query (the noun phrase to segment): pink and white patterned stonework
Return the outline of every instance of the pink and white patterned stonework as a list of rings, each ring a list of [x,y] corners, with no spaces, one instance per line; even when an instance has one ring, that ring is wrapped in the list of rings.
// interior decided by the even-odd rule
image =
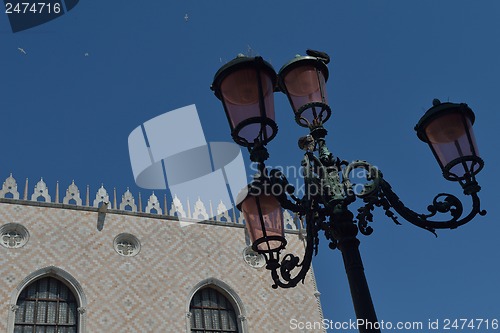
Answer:
[[[10,248],[0,245],[0,332],[13,332],[17,297],[25,286],[40,277],[50,275],[64,281],[76,295],[79,305],[80,333],[125,332],[177,333],[190,331],[189,306],[192,295],[201,288],[210,284],[231,300],[239,317],[240,333],[274,333],[291,332],[290,319],[302,322],[321,322],[322,314],[312,270],[304,283],[294,288],[273,290],[269,272],[264,268],[253,268],[244,261],[243,252],[246,246],[244,226],[240,224],[204,221],[186,225],[169,216],[116,210],[109,210],[99,219],[99,208],[59,203],[0,198],[0,226],[10,223],[22,225],[29,232],[29,239],[22,247]],[[114,239],[121,234],[133,235],[140,242],[140,248],[133,257],[121,255],[115,250]],[[288,250],[297,254],[303,252],[304,247],[297,230],[287,231]]]

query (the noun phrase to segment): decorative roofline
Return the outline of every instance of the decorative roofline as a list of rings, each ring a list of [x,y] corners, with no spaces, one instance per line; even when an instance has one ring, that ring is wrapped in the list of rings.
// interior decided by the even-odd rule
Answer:
[[[85,206],[78,187],[73,180],[66,190],[61,203],[59,196],[59,182],[56,182],[56,190],[55,195],[51,196],[47,185],[42,178],[37,182],[30,197],[29,194],[29,181],[26,177],[23,198],[20,198],[17,182],[11,174],[5,180],[0,191],[0,202],[10,203],[15,201],[21,204],[72,209],[97,211],[102,204],[107,203],[109,212],[151,217],[155,218],[159,217],[190,222],[198,222],[203,221],[211,223],[227,225],[238,225],[242,226],[245,224],[244,217],[233,207],[227,209],[222,199],[217,206],[215,215],[213,204],[209,201],[209,211],[199,197],[192,206],[188,197],[186,201],[186,210],[180,199],[175,194],[168,210],[167,197],[164,193],[163,206],[153,190],[143,210],[141,192],[138,193],[138,204],[129,188],[122,194],[120,203],[117,203],[117,195],[116,188],[113,189],[113,201],[102,183],[91,201],[90,186],[86,185]],[[301,230],[301,222],[297,216],[285,209],[284,214],[285,230]]]

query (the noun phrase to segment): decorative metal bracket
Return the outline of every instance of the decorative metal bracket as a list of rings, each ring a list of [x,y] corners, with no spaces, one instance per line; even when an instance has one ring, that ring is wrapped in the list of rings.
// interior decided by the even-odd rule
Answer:
[[[299,139],[299,146],[306,151],[302,163],[304,176],[305,194],[301,199],[294,195],[295,190],[280,170],[270,170],[268,174],[263,162],[267,156],[267,151],[261,153],[261,147],[252,155],[260,164],[259,168],[272,185],[280,189],[278,199],[283,208],[293,211],[306,220],[306,247],[302,262],[297,255],[289,253],[280,260],[280,253],[265,253],[266,262],[274,283],[272,288],[288,288],[296,286],[299,282],[303,282],[310,267],[313,255],[317,254],[319,241],[318,232],[323,229],[326,238],[330,241],[330,248],[335,249],[341,240],[355,238],[358,229],[363,235],[369,235],[374,231],[368,224],[373,221],[372,211],[377,207],[381,207],[389,218],[399,225],[398,215],[412,224],[436,234],[436,229],[454,229],[472,220],[477,214],[485,215],[486,211],[481,209],[478,194],[480,189],[473,175],[460,182],[466,195],[470,195],[472,199],[472,210],[463,217],[463,204],[456,196],[446,193],[440,193],[434,197],[425,214],[418,213],[406,207],[377,168],[362,159],[350,162],[336,158],[328,151],[324,138],[328,132],[318,122],[311,127],[311,135]],[[350,175],[354,169],[363,169],[366,181],[360,190],[350,179]],[[347,207],[357,199],[363,199],[364,205],[358,209],[356,220]],[[438,214],[450,214],[448,219],[440,220],[432,219]],[[477,162],[482,166],[482,160]]]

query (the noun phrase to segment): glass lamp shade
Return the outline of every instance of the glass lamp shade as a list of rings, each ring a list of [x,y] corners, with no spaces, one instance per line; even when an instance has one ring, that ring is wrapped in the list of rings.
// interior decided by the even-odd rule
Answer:
[[[480,158],[472,126],[476,117],[473,112],[466,104],[444,103],[434,100],[434,106],[426,112],[419,122],[416,127],[418,137],[429,145],[443,172],[444,177],[449,180],[461,180],[470,178],[479,172],[483,166],[483,162]]]
[[[284,234],[284,225],[283,212],[279,202],[273,195],[261,194],[259,195],[248,195],[241,204],[241,210],[244,216],[246,223],[246,227],[253,245],[252,246],[255,251],[262,253],[278,252],[285,247],[286,241]]]
[[[276,83],[276,73],[270,64],[266,62],[260,57],[246,57],[241,55],[224,66],[216,73],[212,87],[216,96],[221,100],[230,126],[233,139],[236,143],[246,147],[252,146],[258,142],[265,144],[272,140],[277,132],[277,126],[275,122],[274,101],[273,94]]]
[[[331,111],[327,101],[326,84],[329,74],[328,69],[325,63],[317,58],[309,56],[298,56],[283,67],[282,67],[278,75],[278,82],[280,89],[287,95],[295,116],[296,122],[303,127],[307,127],[311,125],[314,120],[322,122],[327,121],[331,114]]]

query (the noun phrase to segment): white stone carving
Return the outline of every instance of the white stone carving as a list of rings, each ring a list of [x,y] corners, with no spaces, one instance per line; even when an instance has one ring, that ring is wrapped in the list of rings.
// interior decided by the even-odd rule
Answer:
[[[28,178],[26,178],[24,192],[23,196],[23,200],[28,200]]]
[[[56,184],[55,200],[54,202],[57,203],[59,203],[59,181],[57,181]]]
[[[63,204],[70,204],[70,201],[73,200],[77,206],[81,206],[82,205],[82,201],[78,187],[76,185],[73,180],[71,184],[69,185],[67,191],[66,189],[66,194],[64,198],[63,199]]]
[[[187,216],[188,218],[192,218],[191,209],[189,198],[187,198]]]
[[[171,208],[169,212],[170,217],[171,216],[175,216],[177,212],[177,215],[178,217],[182,217],[186,218],[186,213],[179,198],[175,195],[174,196]]]
[[[134,256],[138,254],[140,250],[140,243],[138,239],[133,234],[123,233],[115,237],[113,244],[115,251],[119,254],[123,256]]]
[[[247,246],[243,251],[243,258],[248,265],[254,268],[259,268],[264,267],[265,263],[265,259],[263,255],[258,253],[257,252],[253,250],[251,246]]]
[[[156,212],[156,214],[162,214],[162,210],[159,203],[158,199],[154,193],[154,191],[150,197],[149,196],[147,207],[146,205],[145,212],[147,213],[151,213],[151,210],[155,210]]]
[[[297,228],[295,222],[295,216],[291,215],[289,211],[288,210],[284,210],[283,214],[284,224],[285,229],[287,229],[296,230]]]
[[[221,200],[217,207],[217,214],[216,219],[217,221],[226,222],[232,222],[232,221],[226,206],[225,205]]]
[[[29,234],[27,230],[23,225],[16,223],[9,223],[0,227],[0,244],[5,247],[10,248],[19,248],[23,246],[28,242],[29,238]]]
[[[116,187],[113,190],[113,205],[114,209],[118,209],[117,202]],[[111,206],[110,207],[111,209]]]
[[[244,215],[240,212],[238,220],[238,222],[236,223],[240,224],[245,225],[246,221],[245,223]]]
[[[233,219],[234,223],[238,223],[238,219],[236,217],[236,209],[233,204],[232,209],[232,218],[233,216],[232,221]]]
[[[88,207],[90,204],[90,189],[89,185],[87,185],[86,190],[86,204],[84,204]]]
[[[193,219],[206,220],[208,220],[209,217],[204,204],[199,197],[198,200],[195,202],[193,216],[192,214]]]
[[[126,210],[127,205],[128,206],[130,207],[132,212],[137,212],[137,205],[135,204],[135,200],[132,194],[129,189],[128,187],[126,191],[122,196],[122,200],[119,206],[119,209],[122,210]]]
[[[45,200],[45,202],[51,202],[51,197],[48,192],[48,189],[46,184],[43,180],[43,178],[41,178],[41,179],[36,185],[34,189],[34,192],[31,197],[31,201],[38,201],[38,197],[43,197]]]
[[[101,185],[96,194],[96,197],[93,202],[93,207],[94,207],[98,208],[100,203],[110,203],[109,196],[106,189]],[[107,206],[110,208],[112,207]]]
[[[210,214],[209,213],[210,219],[213,219],[214,215],[213,209],[212,202],[213,201],[209,200],[209,204]]]
[[[0,198],[5,198],[7,193],[11,193],[13,199],[19,199],[19,193],[17,189],[17,184],[11,173],[9,177],[4,181],[2,188],[0,191]]]
[[[241,224],[245,223],[243,215],[237,212],[233,206],[232,214],[221,200],[216,208],[212,206],[211,200],[208,207],[199,197],[192,207],[188,198],[187,203],[187,209],[185,210],[181,201],[175,194],[169,211],[166,200],[166,194],[164,197],[164,208],[162,208],[158,198],[153,192],[144,208],[144,212],[153,214],[155,209],[158,214],[167,214],[171,216],[175,216],[200,220],[211,220]],[[103,203],[108,203],[108,209],[119,209],[125,211],[142,212],[141,193],[138,194],[138,202],[136,202],[134,197],[129,188],[123,194],[120,204],[117,206],[116,189],[114,191],[114,205],[111,201],[111,196],[102,183],[95,196],[95,198],[91,203],[89,186],[87,185],[85,193],[85,204],[78,187],[73,180],[66,190],[65,196],[61,199],[63,204],[74,204],[77,206],[90,206],[98,208]],[[59,203],[58,191],[59,187],[57,182],[56,189],[56,198],[53,202],[47,186],[42,177],[35,186],[31,197],[28,196],[28,178],[26,182],[23,199],[26,200],[52,202]],[[0,190],[0,198],[10,197],[17,200],[21,197],[19,192],[17,183],[11,174],[5,180]],[[285,212],[284,215],[286,228],[296,230],[297,226],[296,217],[291,217],[289,213]]]

